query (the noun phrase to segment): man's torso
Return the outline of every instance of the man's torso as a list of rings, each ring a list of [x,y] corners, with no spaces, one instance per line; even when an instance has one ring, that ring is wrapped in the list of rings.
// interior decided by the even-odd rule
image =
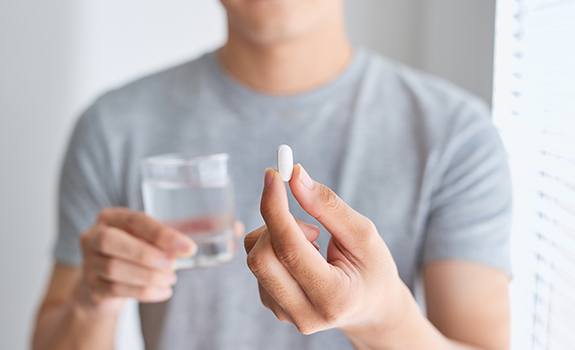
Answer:
[[[234,183],[237,217],[244,222],[248,231],[264,224],[258,211],[264,167],[274,166],[277,146],[283,142],[292,146],[296,162],[302,163],[313,177],[331,187],[354,208],[374,222],[393,255],[402,278],[411,288],[418,272],[431,191],[438,177],[436,164],[447,133],[450,113],[463,98],[439,82],[420,80],[430,85],[420,89],[417,74],[360,50],[346,71],[335,80],[316,90],[298,96],[276,97],[263,95],[242,87],[219,70],[213,53],[186,64],[141,80],[110,94],[105,99],[101,121],[110,153],[116,154],[110,165],[115,187],[119,189],[119,204],[142,210],[139,163],[146,157],[166,153],[207,154],[224,152],[230,155],[230,169]],[[350,349],[348,341],[338,331],[330,331],[307,337],[298,334],[294,327],[280,322],[260,304],[256,281],[246,268],[244,251],[238,248],[236,258],[220,267],[179,271],[173,298],[165,303],[140,305],[142,324],[147,349]],[[296,217],[313,222],[290,197],[290,208]],[[324,231],[318,243],[326,248],[329,236]]]

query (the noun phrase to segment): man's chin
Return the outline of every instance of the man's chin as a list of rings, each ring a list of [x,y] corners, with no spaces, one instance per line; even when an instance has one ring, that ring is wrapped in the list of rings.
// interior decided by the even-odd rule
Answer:
[[[246,39],[256,44],[267,45],[284,43],[302,38],[314,30],[310,26],[306,26],[302,23],[293,23],[293,21],[288,21],[282,22],[281,20],[271,21],[265,20],[256,24],[253,23],[249,26],[245,26],[242,28],[235,28],[237,33],[246,37]]]

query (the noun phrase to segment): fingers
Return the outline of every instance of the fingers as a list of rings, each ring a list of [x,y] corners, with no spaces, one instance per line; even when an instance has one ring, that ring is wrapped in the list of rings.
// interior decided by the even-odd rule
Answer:
[[[194,255],[197,248],[192,240],[176,230],[160,223],[152,218],[143,213],[130,210],[126,208],[113,208],[103,210],[98,218],[98,222],[121,229],[159,248],[171,257]]]
[[[171,227],[178,231],[183,232],[200,232],[220,230],[227,228],[231,220],[231,218],[227,216],[207,216],[203,217],[195,217],[191,219],[170,221],[166,223]]]
[[[319,250],[319,245],[315,242],[318,238],[320,234],[320,231],[318,227],[314,225],[306,223],[300,220],[295,220],[303,232],[307,239],[309,241]],[[260,237],[267,229],[265,225],[258,228],[247,235],[244,239],[244,248],[248,254],[252,248]]]
[[[97,253],[119,258],[150,268],[163,269],[170,268],[173,264],[173,260],[168,259],[162,251],[148,243],[137,238],[117,228],[103,225],[99,225],[95,228],[98,232],[92,236],[92,242],[91,247]]]
[[[172,287],[177,280],[173,268],[175,257],[192,255],[197,248],[191,239],[180,232],[161,223],[142,213],[123,208],[103,209],[94,227],[81,237],[82,250],[84,255],[83,274],[83,285],[90,296],[103,301],[110,298],[134,298],[143,302],[156,302],[166,300],[172,296]],[[204,227],[205,222],[193,223],[195,228]],[[244,230],[238,225],[237,231]]]
[[[258,287],[260,298],[262,304],[273,312],[277,319],[283,322],[294,322],[289,316],[273,299],[261,285],[258,281]]]
[[[260,286],[260,297],[263,303],[275,313],[277,318],[284,318],[283,313],[286,315],[285,319],[291,321],[302,331],[309,332],[312,323],[316,329],[320,321],[319,317],[315,314],[314,307],[298,283],[283,264],[277,258],[271,245],[270,236],[267,232],[264,232],[255,244],[247,257],[248,266],[257,279]]]
[[[120,259],[97,255],[92,257],[92,261],[93,271],[101,278],[111,282],[116,282],[137,287],[151,287],[163,289],[172,287],[176,282],[177,278],[175,273],[170,269],[161,270],[148,268]]]
[[[295,198],[303,209],[315,218],[345,247],[351,250],[359,245],[369,245],[372,239],[377,232],[373,223],[367,218],[357,212],[349,206],[341,199],[328,187],[313,180],[301,165],[297,164],[294,168],[293,176],[290,182],[290,188]]]
[[[318,288],[318,285],[331,286],[334,282],[332,275],[332,270],[330,266],[312,244],[308,240],[289,211],[285,186],[279,175],[275,170],[269,169],[266,173],[265,183],[261,203],[261,212],[267,227],[273,250],[278,259],[306,292],[312,301],[316,299],[325,300],[326,296],[322,293],[330,288]]]
[[[146,242],[131,235],[120,229],[99,224],[82,237],[82,247],[84,255],[84,277],[90,292],[96,299],[103,300],[107,298],[124,298],[128,297],[135,298],[143,302],[155,302],[165,300],[172,296],[172,286],[176,281],[176,276],[172,269],[173,262],[159,249]]]
[[[104,279],[98,278],[93,283],[93,288],[95,296],[99,299],[114,298],[134,298],[141,302],[159,302],[167,300],[172,296],[173,292],[171,288],[147,287],[141,287],[115,282],[108,281]]]
[[[315,225],[306,223],[300,220],[296,220],[297,223],[300,228],[304,234],[307,240],[313,244],[318,245],[315,241],[319,238],[320,232],[320,228]]]
[[[308,240],[300,227],[289,211],[288,204],[287,193],[284,184],[276,170],[268,169],[265,175],[265,184],[261,201],[261,213],[270,234],[272,245],[279,260],[287,267],[297,280],[299,275],[312,273],[318,277],[329,272],[329,267],[325,260]]]

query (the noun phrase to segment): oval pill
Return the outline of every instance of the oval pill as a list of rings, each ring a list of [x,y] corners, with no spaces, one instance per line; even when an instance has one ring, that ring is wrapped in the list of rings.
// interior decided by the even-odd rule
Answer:
[[[293,153],[291,147],[287,145],[283,144],[278,147],[278,170],[283,181],[287,182],[291,180],[293,169]]]

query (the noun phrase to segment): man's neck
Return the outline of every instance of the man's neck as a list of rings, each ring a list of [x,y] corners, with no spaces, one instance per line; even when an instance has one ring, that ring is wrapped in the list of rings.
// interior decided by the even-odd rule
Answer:
[[[352,52],[351,46],[346,36],[343,24],[335,23],[331,25],[327,25],[303,37],[272,44],[260,44],[251,42],[230,30],[228,42],[219,50],[218,57],[220,62],[228,74],[254,90],[273,95],[290,95],[307,91],[320,86],[337,77],[347,66],[351,60]]]

